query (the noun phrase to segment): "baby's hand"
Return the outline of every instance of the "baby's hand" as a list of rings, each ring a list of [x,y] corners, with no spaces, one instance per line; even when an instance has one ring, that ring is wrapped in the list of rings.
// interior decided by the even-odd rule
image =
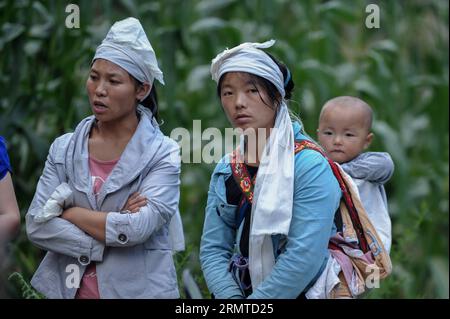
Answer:
[[[147,198],[143,196],[141,196],[138,192],[134,192],[136,193],[131,194],[122,210],[123,211],[128,211],[132,213],[134,213],[138,212],[140,208],[146,206],[148,202]]]

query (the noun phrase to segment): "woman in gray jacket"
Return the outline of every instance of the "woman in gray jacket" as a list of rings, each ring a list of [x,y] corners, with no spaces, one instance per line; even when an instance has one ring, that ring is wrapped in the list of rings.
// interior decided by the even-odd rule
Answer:
[[[73,133],[66,134],[56,139],[51,146],[44,170],[37,186],[36,193],[26,216],[27,234],[34,244],[48,252],[34,275],[31,284],[48,298],[178,298],[179,294],[172,252],[169,227],[172,217],[178,224],[178,238],[183,236],[178,212],[180,163],[178,145],[161,133],[155,119],[156,103],[152,109],[144,107],[146,101],[155,97],[152,91],[154,78],[164,85],[163,75],[158,67],[154,51],[139,21],[133,18],[128,18],[113,25],[94,56],[86,86],[90,104],[94,114],[80,122]]]

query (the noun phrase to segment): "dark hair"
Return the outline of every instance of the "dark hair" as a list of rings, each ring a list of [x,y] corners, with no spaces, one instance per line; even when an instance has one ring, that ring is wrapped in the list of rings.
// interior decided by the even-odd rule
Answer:
[[[285,99],[288,100],[292,97],[292,92],[294,88],[295,84],[292,78],[292,74],[284,63],[276,59],[274,56],[267,52],[265,52],[277,65],[281,71],[283,75],[284,86],[285,92]]]
[[[267,94],[270,100],[271,105],[269,105],[261,98],[264,104],[272,108],[272,105],[280,105],[281,101],[280,99],[281,97],[279,92],[273,83],[268,80],[257,75],[251,74],[249,72],[249,76],[255,86],[257,84],[263,88]],[[285,99],[291,99],[292,91],[295,85],[289,70],[288,69],[285,64],[279,61],[273,56],[265,51],[265,53],[276,63],[283,75],[284,86],[285,92]],[[224,76],[221,76],[218,83],[217,90],[217,94],[220,99],[221,93],[221,86]]]
[[[143,100],[138,103],[142,105],[150,110],[157,121],[159,119],[158,108],[158,102],[156,89],[155,82],[152,83],[150,94]],[[144,84],[143,83],[137,80],[137,79],[130,75],[134,81],[137,87],[141,86]]]

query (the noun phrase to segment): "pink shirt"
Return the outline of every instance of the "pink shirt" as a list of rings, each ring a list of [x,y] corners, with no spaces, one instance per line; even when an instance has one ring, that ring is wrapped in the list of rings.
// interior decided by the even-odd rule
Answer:
[[[89,166],[92,180],[94,196],[98,196],[102,186],[118,161],[119,160],[105,161],[101,161],[89,156]],[[82,279],[80,283],[80,287],[77,291],[75,298],[78,299],[99,299],[100,297],[96,272],[96,266],[95,262],[91,262],[87,267],[83,275]]]

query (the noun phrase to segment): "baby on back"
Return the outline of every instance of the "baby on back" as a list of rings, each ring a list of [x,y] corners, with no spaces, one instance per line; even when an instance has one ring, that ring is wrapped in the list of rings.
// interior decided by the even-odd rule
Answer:
[[[393,176],[394,164],[389,154],[385,152],[364,152],[370,145],[374,135],[371,130],[373,115],[371,107],[365,102],[358,98],[349,96],[339,96],[326,102],[322,108],[319,119],[319,125],[317,131],[319,142],[332,160],[340,164],[343,170],[352,177],[358,189],[361,201],[387,252],[390,253],[391,243],[391,222],[388,211],[387,199],[384,185]]]

